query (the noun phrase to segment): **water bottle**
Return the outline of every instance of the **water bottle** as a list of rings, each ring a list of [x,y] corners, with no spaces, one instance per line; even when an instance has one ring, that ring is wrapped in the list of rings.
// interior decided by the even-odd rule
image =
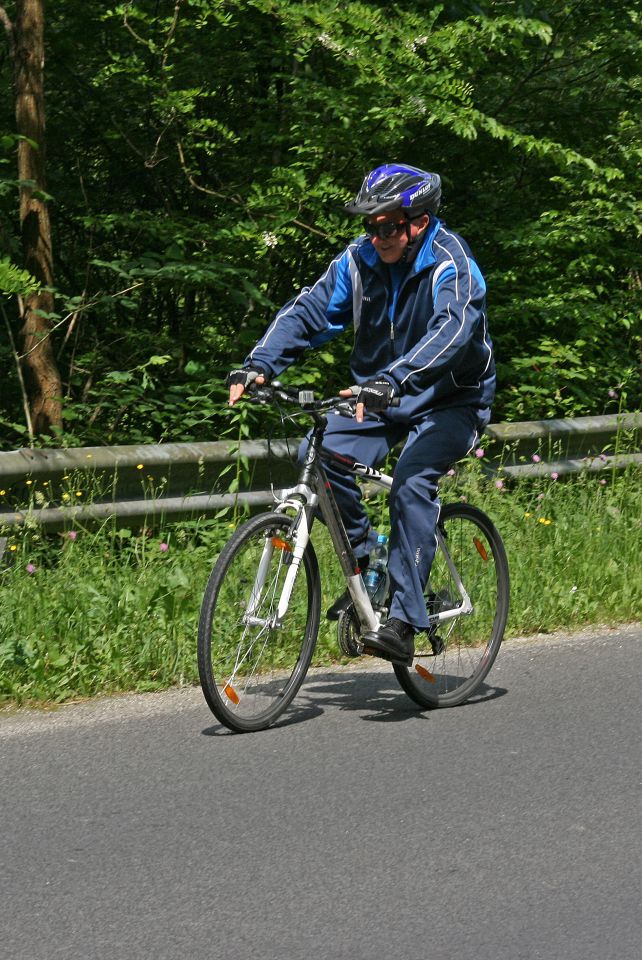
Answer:
[[[384,604],[387,597],[389,584],[388,565],[388,549],[387,545],[388,539],[387,535],[379,534],[377,543],[370,553],[369,565],[364,575],[364,584],[374,606],[380,606]]]

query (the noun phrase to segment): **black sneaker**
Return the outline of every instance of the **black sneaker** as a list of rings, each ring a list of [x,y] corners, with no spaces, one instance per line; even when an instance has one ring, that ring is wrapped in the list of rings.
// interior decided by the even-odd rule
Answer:
[[[411,666],[413,661],[414,653],[414,627],[396,618],[392,617],[376,631],[369,632],[363,635],[364,653],[380,657],[391,662]]]
[[[326,610],[326,618],[331,621],[338,621],[341,613],[352,603],[352,599],[347,589],[343,594],[335,600],[333,604]]]

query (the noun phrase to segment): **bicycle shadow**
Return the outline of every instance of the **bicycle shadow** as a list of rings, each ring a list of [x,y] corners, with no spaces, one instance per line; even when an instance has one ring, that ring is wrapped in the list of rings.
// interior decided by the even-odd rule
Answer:
[[[329,708],[352,713],[360,713],[362,721],[377,723],[401,723],[411,721],[429,721],[434,711],[414,703],[400,687],[392,670],[358,671],[349,668],[329,670],[314,667],[308,674],[294,701],[281,718],[262,733],[266,733],[309,721],[319,717]],[[504,688],[483,682],[472,698],[456,709],[461,709],[492,701],[505,695],[508,691]],[[226,736],[235,734],[220,724],[202,730],[204,736]]]
[[[347,671],[309,672],[298,698],[306,697],[311,704],[320,703],[343,711],[362,712],[362,719],[367,722],[406,722],[410,720],[429,720],[434,710],[417,705],[401,688],[391,668],[390,673],[383,671]],[[466,707],[488,702],[504,696],[508,691],[504,688],[484,682],[472,698],[461,706]],[[456,683],[453,676],[451,687]]]

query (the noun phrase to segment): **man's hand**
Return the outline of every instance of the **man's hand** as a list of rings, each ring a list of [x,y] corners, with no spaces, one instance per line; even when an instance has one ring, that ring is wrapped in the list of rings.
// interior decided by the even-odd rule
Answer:
[[[233,406],[240,398],[249,386],[255,382],[259,385],[263,385],[266,381],[264,371],[257,367],[250,366],[233,370],[226,377],[225,384],[229,389],[229,396],[228,405]]]
[[[356,422],[363,422],[366,409],[371,412],[380,412],[386,409],[395,395],[394,387],[385,377],[381,376],[369,380],[360,386],[356,386],[340,391],[340,396],[357,396],[356,413]]]

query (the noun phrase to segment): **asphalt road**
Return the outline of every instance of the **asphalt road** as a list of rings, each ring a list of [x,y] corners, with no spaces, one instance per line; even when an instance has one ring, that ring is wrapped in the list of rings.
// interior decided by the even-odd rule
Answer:
[[[41,713],[0,714],[0,952],[6,960],[194,958],[213,960],[390,960],[501,960],[639,960],[642,937],[640,914],[639,760],[641,628],[506,644],[492,672],[482,700],[453,710],[419,713],[400,690],[390,668],[312,673],[283,725],[261,734],[232,735],[216,724],[197,689],[112,699]]]

